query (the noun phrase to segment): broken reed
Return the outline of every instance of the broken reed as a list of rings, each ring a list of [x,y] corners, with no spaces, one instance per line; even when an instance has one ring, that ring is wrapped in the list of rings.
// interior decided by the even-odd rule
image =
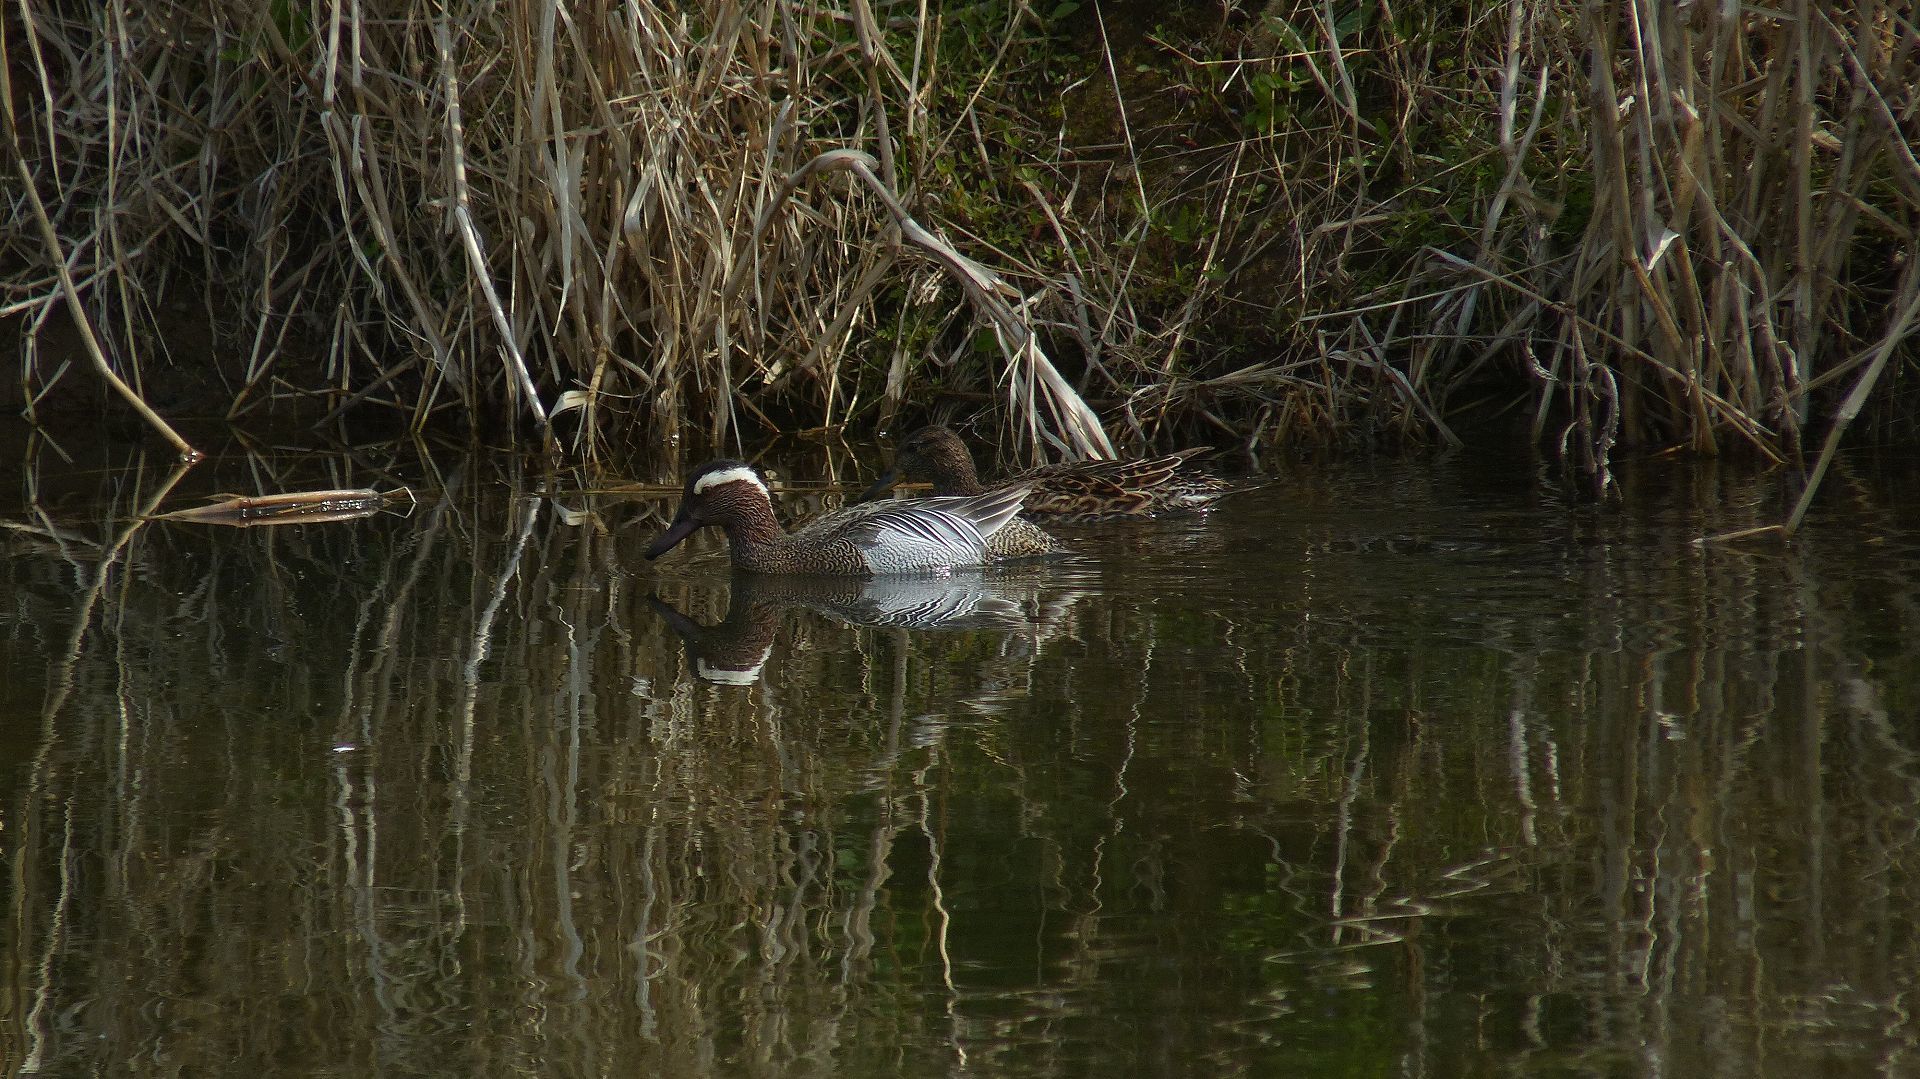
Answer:
[[[1078,388],[1126,438],[1330,439],[1352,431],[1452,440],[1449,416],[1487,393],[1530,409],[1536,436],[1601,478],[1620,443],[1789,454],[1836,413],[1858,413],[1913,323],[1920,282],[1908,253],[1920,212],[1920,170],[1907,139],[1920,69],[1912,18],[1896,5],[1806,1],[1791,10],[1613,1],[1393,5],[1283,3],[1182,29],[1118,3],[1043,16],[1024,5],[709,3],[368,0],[215,5],[21,2],[0,23],[15,74],[7,135],[49,206],[59,252],[122,368],[155,383],[171,373],[143,350],[163,305],[196,288],[240,344],[221,372],[235,417],[279,397],[320,396],[330,409],[397,409],[417,424],[451,412],[478,428],[508,410],[532,423],[578,408],[585,441],[756,438],[769,427],[886,423],[946,390],[993,400],[1010,430],[1065,426],[1015,342],[979,348],[986,325],[945,270],[900,243],[881,190],[1014,285],[1017,314],[1084,370]],[[2,242],[8,312],[26,319],[31,394],[61,376],[30,344],[62,304],[51,255],[17,229]],[[842,147],[870,154],[874,186],[807,166]],[[287,361],[288,340],[321,342],[322,370]]]

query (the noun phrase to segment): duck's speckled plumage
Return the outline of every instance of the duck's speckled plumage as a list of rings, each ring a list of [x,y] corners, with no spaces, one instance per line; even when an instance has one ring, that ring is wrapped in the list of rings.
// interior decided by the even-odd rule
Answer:
[[[1032,488],[1020,511],[1020,517],[1082,521],[1203,510],[1232,488],[1216,477],[1182,470],[1188,461],[1204,450],[1191,449],[1153,458],[1118,461],[1099,461],[1043,466],[1003,481]],[[862,497],[874,497],[902,480],[931,483],[936,496],[976,495],[986,489],[979,479],[969,450],[950,428],[930,425],[903,439],[893,466]],[[1034,526],[1032,532],[1047,535]]]
[[[990,560],[987,540],[1013,519],[1027,490],[1019,486],[968,496],[939,497],[856,505],[818,517],[789,535],[777,522],[766,485],[749,465],[735,460],[717,460],[698,467],[687,479],[680,506],[671,527],[650,545],[645,556],[655,560],[699,528],[712,524],[726,531],[734,567],[756,573],[856,576],[937,571],[981,565]]]
[[[1030,558],[1064,554],[1067,550],[1057,539],[1023,516],[1017,516],[987,539],[988,552],[996,560]]]

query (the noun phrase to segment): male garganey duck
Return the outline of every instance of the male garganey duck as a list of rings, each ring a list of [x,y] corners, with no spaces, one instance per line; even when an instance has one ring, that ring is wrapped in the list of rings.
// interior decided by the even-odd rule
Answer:
[[[698,529],[710,525],[724,529],[735,569],[758,573],[852,576],[939,571],[982,565],[991,559],[987,541],[1015,518],[1028,489],[1017,485],[968,496],[922,498],[853,505],[816,518],[789,535],[776,520],[766,484],[752,467],[740,461],[722,459],[703,464],[687,478],[679,508],[670,527],[645,550],[649,561],[660,557]]]

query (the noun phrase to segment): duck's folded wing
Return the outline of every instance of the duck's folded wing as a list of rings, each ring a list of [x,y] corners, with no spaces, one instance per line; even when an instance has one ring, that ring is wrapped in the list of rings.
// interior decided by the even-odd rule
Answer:
[[[978,495],[939,497],[921,500],[921,504],[931,504],[964,518],[984,537],[991,536],[1016,516],[1031,493],[1031,485],[1023,482],[1007,485]]]
[[[899,552],[924,551],[937,557],[929,564],[937,564],[954,556],[977,556],[984,548],[984,539],[978,527],[964,516],[931,503],[939,500],[925,499],[899,504],[899,509],[880,502],[875,510],[848,524],[842,535],[863,548],[880,548]]]

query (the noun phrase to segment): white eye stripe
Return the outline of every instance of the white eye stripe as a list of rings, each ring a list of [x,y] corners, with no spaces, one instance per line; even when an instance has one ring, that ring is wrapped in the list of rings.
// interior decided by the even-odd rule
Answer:
[[[693,487],[692,493],[696,495],[703,493],[711,488],[737,481],[749,482],[763,493],[767,492],[765,485],[751,468],[746,466],[738,466],[708,473],[697,480]]]

